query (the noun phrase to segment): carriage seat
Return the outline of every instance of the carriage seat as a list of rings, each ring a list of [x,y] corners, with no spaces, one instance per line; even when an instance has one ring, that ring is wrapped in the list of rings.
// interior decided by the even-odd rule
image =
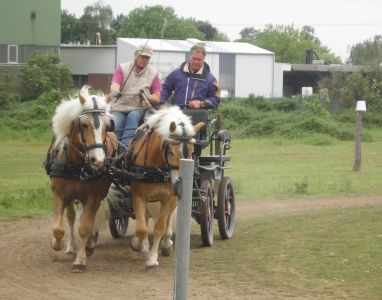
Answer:
[[[195,125],[200,122],[204,122],[206,125],[208,121],[208,111],[205,109],[182,109],[182,112],[186,115],[191,117],[192,123],[194,125]]]
[[[196,140],[196,145],[201,146],[199,147],[204,148],[209,145],[210,142],[208,136],[207,131],[208,121],[209,123],[208,116],[208,111],[205,109],[182,109],[182,112],[186,115],[191,117],[192,122],[193,126],[200,122],[206,123],[205,124],[205,125],[196,136],[197,142]]]

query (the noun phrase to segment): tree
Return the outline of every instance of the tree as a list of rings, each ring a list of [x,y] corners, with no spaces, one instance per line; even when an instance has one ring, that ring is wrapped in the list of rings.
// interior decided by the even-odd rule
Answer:
[[[351,47],[350,58],[353,64],[358,65],[380,65],[382,62],[382,35],[376,35],[372,41],[372,39],[366,40]]]
[[[259,33],[260,32],[253,27],[246,27],[240,31],[241,39],[244,40],[252,40],[256,39],[256,38]]]
[[[81,20],[77,18],[74,14],[70,14],[67,10],[63,10],[61,14],[61,43],[65,44],[75,42],[83,42],[85,37],[86,33],[85,29]]]
[[[275,53],[277,62],[296,63],[305,63],[305,53],[307,49],[313,49],[318,55],[320,59],[332,61],[334,63],[340,63],[340,58],[331,52],[327,47],[322,45],[320,41],[314,34],[314,28],[305,25],[301,30],[296,28],[292,25],[275,25],[267,24],[263,30],[257,30],[252,27],[243,29],[240,33],[242,38],[237,41],[248,42],[262,48],[266,49]]]
[[[123,14],[119,14],[112,20],[111,25],[110,24],[112,31],[113,41],[115,44],[117,39],[118,33],[121,30],[125,17]]]
[[[207,21],[201,21],[190,18],[189,20],[193,23],[200,32],[204,34],[204,39],[202,40],[213,41],[229,41],[229,40],[225,34],[218,31],[218,29],[213,26]]]
[[[103,6],[100,0],[93,5],[85,7],[83,17],[82,15],[81,19],[86,29],[87,37],[91,44],[96,44],[96,32],[100,33],[102,44],[112,44],[114,40],[113,39],[113,33],[111,27],[113,20],[113,12],[111,6],[107,5]]]
[[[49,92],[52,90],[60,90],[64,92],[73,87],[73,82],[71,74],[68,67],[62,64],[59,57],[56,55],[45,55],[34,53],[30,58],[27,63],[20,67],[20,73],[22,86],[23,98],[27,100],[32,100],[36,99],[45,92]]]
[[[195,26],[192,21],[182,18],[177,17],[172,7],[164,7],[160,5],[150,6],[152,7],[146,6],[132,10],[124,20],[122,27],[118,35],[119,37],[144,38],[154,38],[177,39],[195,38],[203,40],[204,36]]]

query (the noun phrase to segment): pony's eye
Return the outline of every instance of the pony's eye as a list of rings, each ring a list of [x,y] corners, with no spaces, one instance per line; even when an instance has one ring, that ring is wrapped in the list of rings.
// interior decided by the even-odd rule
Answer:
[[[81,126],[82,129],[87,129],[88,128],[88,124],[86,123],[82,123]]]

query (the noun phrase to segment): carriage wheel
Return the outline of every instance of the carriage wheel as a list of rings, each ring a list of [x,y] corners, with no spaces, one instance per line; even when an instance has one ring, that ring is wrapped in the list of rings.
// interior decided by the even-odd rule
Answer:
[[[199,203],[200,219],[200,224],[201,234],[203,246],[207,247],[212,246],[213,242],[213,230],[214,212],[213,197],[211,185],[209,180],[203,180],[199,189],[203,190],[202,195],[204,199],[200,199]]]
[[[220,182],[218,190],[217,209],[217,216],[219,228],[219,232],[222,239],[228,239],[232,238],[234,230],[235,220],[235,197],[231,179],[230,177],[223,177],[222,181]]]
[[[128,224],[128,217],[118,216],[114,215],[116,214],[111,213],[109,219],[109,227],[111,235],[115,238],[119,238],[124,237],[127,230]]]

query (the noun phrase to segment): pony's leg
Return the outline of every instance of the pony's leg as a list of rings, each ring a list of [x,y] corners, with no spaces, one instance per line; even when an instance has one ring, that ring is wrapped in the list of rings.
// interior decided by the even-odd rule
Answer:
[[[105,210],[106,205],[104,200],[97,211],[95,218],[91,237],[89,239],[86,246],[86,251],[88,256],[92,255],[97,244],[99,235],[100,228],[101,228],[103,223],[105,223],[107,219],[108,221],[107,213]]]
[[[68,237],[65,253],[69,254],[72,253],[76,253],[76,249],[77,249],[75,241],[74,230],[74,226],[76,215],[74,208],[74,205],[75,204],[71,203],[67,205],[66,210],[66,215],[68,223],[69,232]]]
[[[147,232],[148,230],[147,224],[148,218],[146,214],[146,204],[144,200],[139,196],[133,194],[133,202],[134,210],[136,217],[136,231],[134,236],[131,241],[131,246],[133,250],[142,252],[143,253],[148,253],[149,249],[148,236]]]
[[[54,250],[58,251],[62,249],[64,247],[64,243],[63,239],[65,232],[65,230],[63,224],[63,215],[65,207],[65,204],[63,199],[61,199],[58,195],[54,194],[53,213],[53,224],[52,228],[53,238],[51,242],[51,246]]]
[[[158,251],[159,245],[165,231],[166,226],[167,222],[170,217],[176,206],[176,199],[173,195],[171,197],[162,202],[159,218],[158,219],[154,226],[154,233],[153,244],[149,253],[148,259],[146,262],[146,267],[154,267],[159,265],[158,260]]]
[[[86,268],[86,260],[87,256],[86,251],[86,246],[90,237],[91,237],[94,223],[95,216],[100,204],[101,203],[93,197],[87,200],[83,207],[83,214],[80,222],[79,229],[79,235],[80,239],[79,248],[77,254],[76,259],[73,264],[73,272],[83,272]]]
[[[173,232],[172,231],[172,221],[174,217],[175,213],[175,210],[174,210],[169,217],[168,217],[164,234],[161,244],[161,252],[163,256],[168,256],[171,254],[171,250],[173,245],[172,236]]]

